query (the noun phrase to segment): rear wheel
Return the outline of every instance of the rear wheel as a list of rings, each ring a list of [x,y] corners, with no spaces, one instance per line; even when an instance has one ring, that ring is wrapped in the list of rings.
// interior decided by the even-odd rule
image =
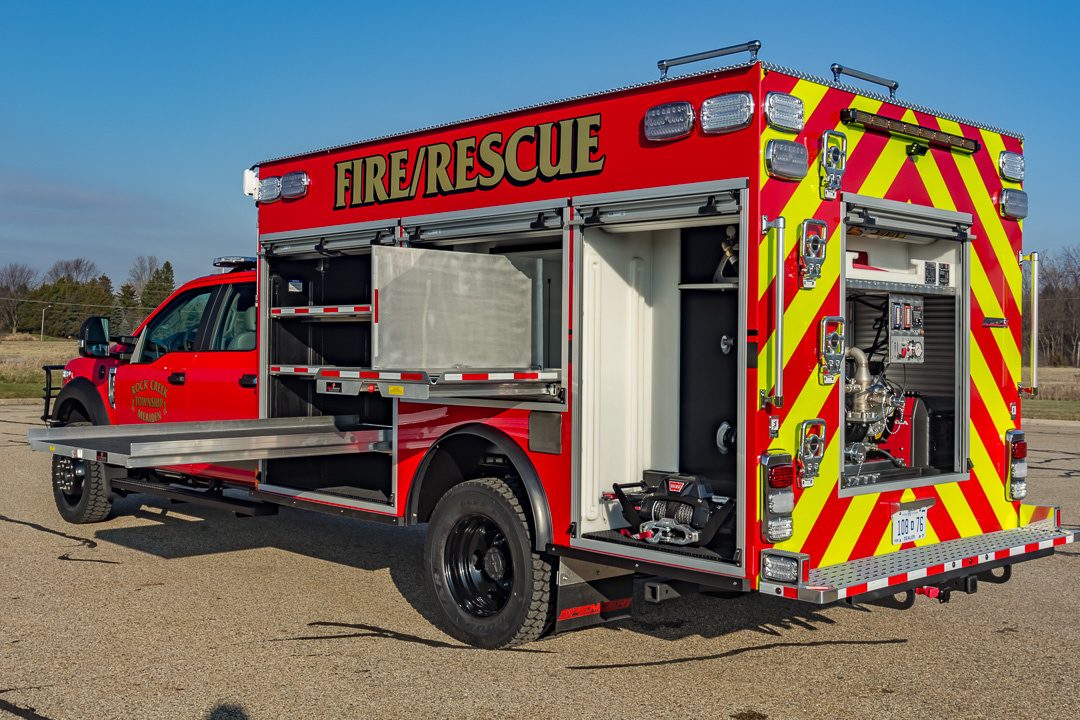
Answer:
[[[465,482],[450,489],[439,502],[432,515],[425,542],[425,572],[449,635],[467,643],[489,649],[510,647],[537,639],[549,628],[552,609],[552,564],[546,557],[533,551],[530,531],[522,500],[524,493],[519,481],[512,479],[484,478]]]
[[[52,480],[54,499],[58,510],[63,519],[70,523],[79,524],[97,522],[107,519],[111,508],[111,501],[105,485],[104,467],[102,463],[63,456],[54,455],[52,462]],[[68,423],[68,426],[90,426],[88,422]]]

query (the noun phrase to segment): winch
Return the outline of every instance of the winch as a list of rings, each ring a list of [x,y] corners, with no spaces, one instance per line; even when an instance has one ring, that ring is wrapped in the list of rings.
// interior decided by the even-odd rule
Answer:
[[[673,474],[664,478],[657,487],[651,488],[643,482],[613,485],[614,496],[619,500],[623,515],[631,527],[620,531],[626,536],[653,544],[704,546],[709,544],[734,507],[734,502],[728,497],[713,494],[711,483],[704,476]]]

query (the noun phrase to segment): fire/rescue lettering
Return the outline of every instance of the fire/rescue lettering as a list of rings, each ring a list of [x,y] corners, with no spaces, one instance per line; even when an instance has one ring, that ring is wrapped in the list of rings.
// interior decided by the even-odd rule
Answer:
[[[335,164],[335,210],[368,206],[416,198],[420,192],[424,198],[498,187],[504,180],[516,186],[525,186],[540,180],[545,182],[597,174],[603,171],[606,157],[600,150],[601,115],[595,114],[516,128],[508,137],[496,130],[481,137],[467,136],[419,147],[414,154],[407,149],[340,161]]]

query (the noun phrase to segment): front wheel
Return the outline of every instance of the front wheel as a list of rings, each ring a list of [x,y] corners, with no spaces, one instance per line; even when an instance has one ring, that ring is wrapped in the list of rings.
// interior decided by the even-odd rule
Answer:
[[[514,479],[484,478],[465,482],[452,488],[440,500],[432,515],[425,542],[425,572],[448,633],[459,640],[478,647],[491,649],[511,647],[538,639],[549,628],[552,609],[552,563],[542,555],[533,551],[528,522],[521,498],[525,497],[520,482]]]
[[[111,508],[111,500],[105,485],[104,467],[102,463],[82,460],[64,456],[54,455],[52,461],[52,481],[54,500],[61,516],[69,523],[78,524],[97,522],[107,519]],[[90,423],[71,423],[67,426],[90,425]]]

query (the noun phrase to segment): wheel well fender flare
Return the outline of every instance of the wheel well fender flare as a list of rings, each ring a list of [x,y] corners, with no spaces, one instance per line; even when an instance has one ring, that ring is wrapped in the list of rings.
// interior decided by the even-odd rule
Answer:
[[[95,425],[111,425],[111,419],[104,402],[96,386],[86,378],[77,377],[70,380],[56,397],[53,407],[53,422],[59,422],[64,416],[72,404],[79,404],[89,415],[89,420]]]
[[[416,471],[405,506],[405,519],[407,526],[427,521],[435,504],[430,502],[428,507],[422,507],[425,483],[430,487],[434,484],[427,482],[432,475],[431,470],[435,459],[448,453],[447,446],[470,437],[488,442],[506,456],[517,473],[526,491],[534,532],[534,549],[542,552],[553,539],[551,515],[546,493],[537,472],[526,454],[514,440],[498,429],[482,424],[469,424],[454,429],[442,436],[427,450]],[[443,489],[447,490],[458,482]]]

